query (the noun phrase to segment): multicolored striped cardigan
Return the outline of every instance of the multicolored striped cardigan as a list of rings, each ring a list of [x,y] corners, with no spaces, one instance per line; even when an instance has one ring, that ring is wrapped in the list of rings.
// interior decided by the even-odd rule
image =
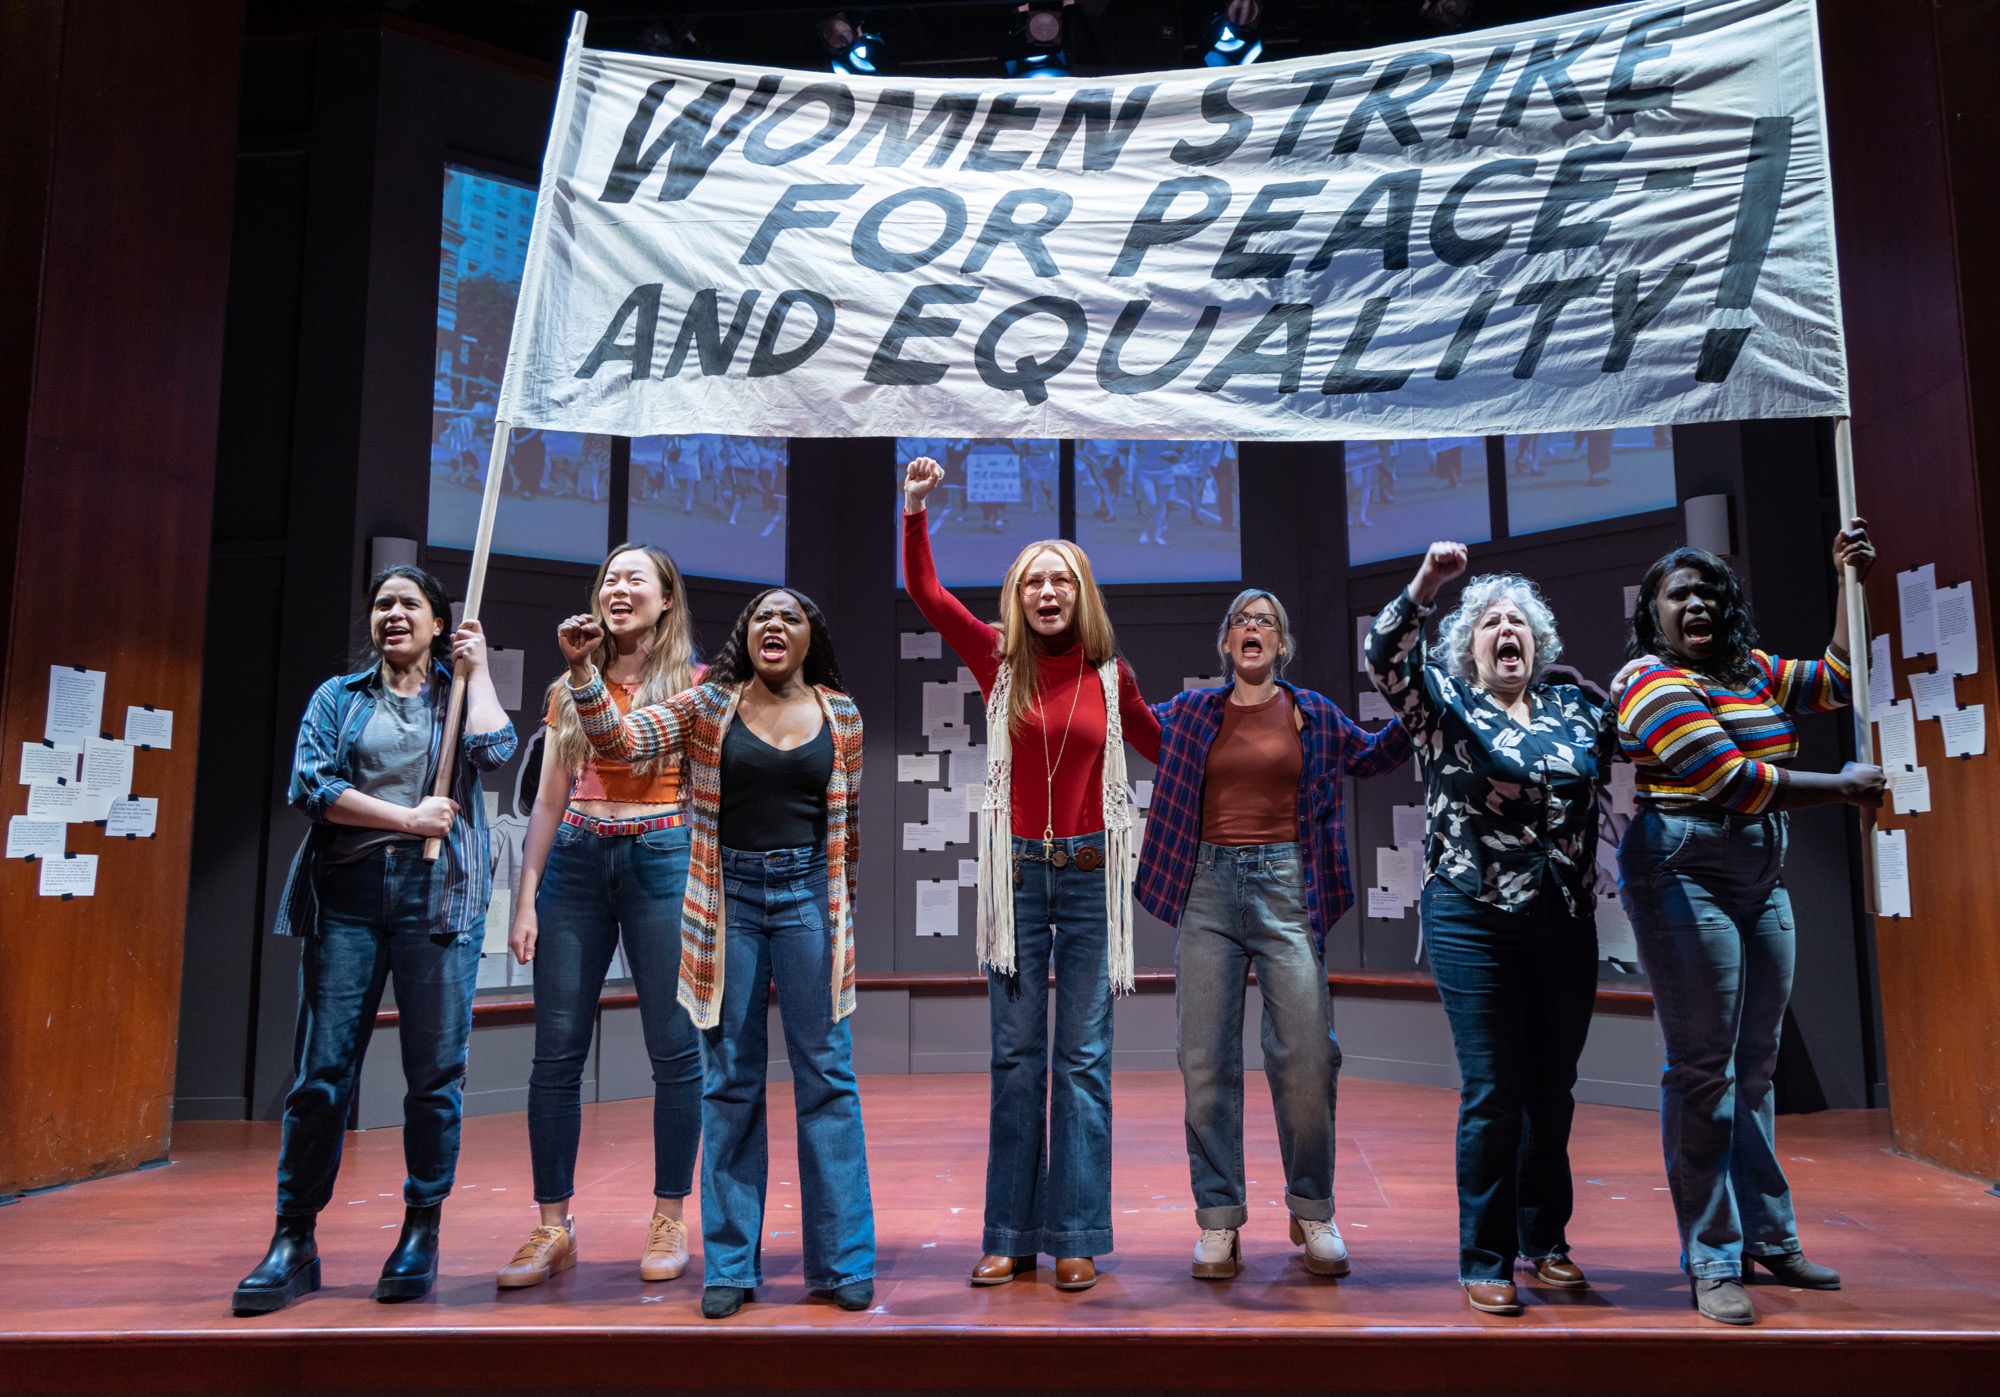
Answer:
[[[1781,766],[1797,756],[1800,741],[1790,713],[1833,711],[1851,700],[1848,656],[1832,646],[1817,661],[1778,658],[1753,649],[1754,672],[1748,681],[1733,685],[1678,667],[1661,665],[1638,672],[1621,698],[1619,721],[1622,744],[1637,768],[1637,792],[1640,800],[1674,810],[1762,814],[1788,778]]]
[[[691,832],[691,861],[682,914],[682,952],[679,997],[698,1029],[714,1028],[719,1022],[724,983],[723,937],[726,925],[719,857],[720,765],[724,739],[745,686],[709,682],[633,711],[622,720],[600,675],[594,673],[590,684],[570,690],[585,736],[599,756],[627,762],[684,751]],[[855,958],[852,913],[859,861],[858,794],[862,769],[863,725],[859,710],[846,694],[817,685],[814,689],[831,730],[835,761],[827,792],[829,912],[833,939],[831,995],[835,1023],[852,1013],[855,1003]]]

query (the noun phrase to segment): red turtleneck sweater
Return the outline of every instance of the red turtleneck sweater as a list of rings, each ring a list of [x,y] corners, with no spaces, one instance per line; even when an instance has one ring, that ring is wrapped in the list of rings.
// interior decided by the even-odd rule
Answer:
[[[1038,840],[1049,823],[1060,838],[1103,830],[1102,788],[1107,719],[1101,684],[1072,639],[1065,637],[1058,645],[1044,650],[1038,660],[1038,696],[1012,734],[1013,764],[1011,807],[1013,834]],[[930,549],[926,514],[904,515],[905,587],[918,609],[975,676],[984,698],[989,698],[1000,666],[997,628],[979,619],[939,583]],[[1142,698],[1130,667],[1120,658],[1120,708],[1125,739],[1150,762],[1159,760],[1160,720]],[[1053,821],[1049,821],[1049,772],[1053,769]]]

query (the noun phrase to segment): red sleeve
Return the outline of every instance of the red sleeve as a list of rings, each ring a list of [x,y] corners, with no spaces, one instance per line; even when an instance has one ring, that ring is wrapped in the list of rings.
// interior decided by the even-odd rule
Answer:
[[[1141,693],[1134,672],[1122,658],[1118,661],[1120,678],[1119,694],[1122,726],[1126,741],[1151,763],[1158,764],[1162,730],[1158,715],[1146,702]]]
[[[904,514],[903,555],[906,591],[927,621],[941,634],[946,644],[972,672],[984,696],[989,698],[999,665],[995,628],[980,620],[939,583],[930,547],[926,513]],[[1156,720],[1152,726],[1157,744],[1158,725]]]

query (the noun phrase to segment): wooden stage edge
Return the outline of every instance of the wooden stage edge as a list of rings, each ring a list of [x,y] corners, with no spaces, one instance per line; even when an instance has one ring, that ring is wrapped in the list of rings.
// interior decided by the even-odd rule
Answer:
[[[1350,1392],[1688,1394],[1723,1384],[1732,1392],[1992,1394],[2000,1380],[2000,1335],[1900,1332],[1821,1334],[1721,1330],[1668,1334],[1653,1330],[1484,1332],[1455,1328],[1323,1332],[1241,1329],[1200,1334],[1156,1329],[1078,1332],[974,1326],[907,1331],[817,1329],[804,1333],[717,1327],[706,1333],[580,1332],[573,1327],[504,1330],[366,1330],[276,1335],[108,1335],[0,1342],[0,1390],[12,1392],[245,1391],[881,1391]]]
[[[1679,1274],[1652,1112],[1581,1106],[1572,1149],[1578,1199],[1570,1241],[1594,1283],[1588,1294],[1521,1287],[1527,1313],[1511,1319],[1470,1312],[1456,1287],[1456,1211],[1451,1162],[1455,1092],[1374,1082],[1342,1084],[1336,1206],[1355,1270],[1339,1282],[1308,1276],[1288,1242],[1269,1100],[1254,1072],[1246,1084],[1246,1152],[1251,1184],[1242,1276],[1223,1284],[1193,1280],[1186,1269],[1193,1236],[1178,1073],[1117,1074],[1112,1212],[1118,1244],[1091,1293],[1055,1292],[1046,1273],[990,1291],[968,1288],[964,1275],[978,1249],[985,1156],[985,1076],[876,1077],[862,1081],[879,1255],[876,1309],[849,1315],[805,1290],[798,1241],[799,1189],[787,1086],[772,1086],[771,1183],[759,1298],[726,1322],[699,1318],[700,1258],[685,1279],[649,1287],[635,1275],[653,1181],[649,1102],[586,1106],[576,1196],[580,1265],[539,1289],[496,1292],[491,1276],[533,1224],[524,1121],[518,1114],[468,1119],[436,1294],[418,1303],[382,1307],[367,1297],[401,1214],[401,1131],[351,1133],[337,1191],[319,1226],[326,1288],[278,1315],[233,1318],[227,1296],[267,1239],[276,1129],[264,1123],[203,1123],[178,1130],[172,1165],[24,1199],[0,1213],[0,1392],[1025,1392],[1674,1393],[1992,1393],[2000,1389],[2000,1203],[1974,1181],[1893,1154],[1881,1113],[1837,1112],[1780,1119],[1780,1154],[1790,1170],[1807,1254],[1844,1272],[1845,1289],[1824,1294],[1753,1285],[1759,1325],[1735,1330],[1696,1317]]]

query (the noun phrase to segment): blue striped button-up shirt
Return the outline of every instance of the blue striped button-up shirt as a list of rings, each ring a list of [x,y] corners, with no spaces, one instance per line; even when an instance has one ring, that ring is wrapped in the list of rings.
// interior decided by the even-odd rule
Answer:
[[[1411,742],[1399,722],[1369,734],[1324,696],[1279,680],[1301,715],[1302,770],[1298,800],[1298,841],[1302,858],[1311,933],[1316,950],[1322,947],[1329,929],[1354,901],[1344,827],[1344,776],[1372,776],[1395,769],[1410,755]],[[1140,902],[1158,918],[1177,926],[1187,903],[1200,842],[1204,779],[1209,752],[1220,730],[1231,687],[1192,690],[1154,707],[1162,722],[1161,752],[1135,891]]]
[[[326,680],[313,694],[299,729],[287,801],[315,822],[292,861],[273,930],[278,935],[314,935],[318,929],[318,863],[335,829],[327,814],[343,792],[352,788],[352,748],[374,712],[380,687],[379,668]],[[501,768],[516,751],[516,736],[511,723],[488,733],[461,733],[452,776],[452,797],[460,807],[431,880],[433,922],[462,943],[482,934],[492,883],[489,832],[479,773]],[[434,665],[429,690],[435,720],[422,789],[433,790],[452,678],[450,669]]]

